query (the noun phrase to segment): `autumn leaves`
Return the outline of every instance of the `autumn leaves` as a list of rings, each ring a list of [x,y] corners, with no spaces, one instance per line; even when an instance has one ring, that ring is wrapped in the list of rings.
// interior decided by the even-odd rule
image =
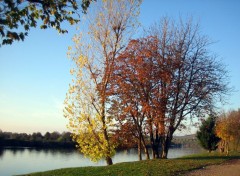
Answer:
[[[135,136],[140,152],[142,147],[146,153],[146,158],[150,158],[146,145],[149,142],[153,154],[152,158],[167,158],[168,151],[174,132],[178,129],[184,128],[184,121],[200,118],[214,110],[213,107],[213,100],[220,98],[226,94],[228,90],[225,80],[226,76],[226,72],[222,64],[216,61],[214,57],[210,55],[207,47],[209,44],[208,38],[199,34],[198,26],[193,25],[191,20],[184,24],[174,22],[168,19],[163,19],[159,25],[151,29],[146,37],[138,39],[131,40],[126,48],[116,59],[114,63],[115,64],[111,86],[115,101],[112,104],[114,111],[110,111],[120,122],[120,127],[126,130],[126,126],[132,126],[129,130],[137,132]],[[141,159],[141,153],[139,153],[139,159]]]
[[[69,120],[69,128],[73,134],[73,138],[77,141],[81,152],[95,162],[104,157],[108,165],[112,165],[112,160],[111,158],[114,154],[115,149],[117,145],[112,139],[113,131],[115,129],[116,123],[113,116],[109,113],[112,99],[109,93],[109,88],[111,85],[111,77],[114,70],[114,64],[115,60],[126,44],[129,39],[129,36],[133,31],[139,9],[140,1],[135,0],[119,1],[109,0],[107,1],[98,1],[92,7],[92,11],[88,13],[86,24],[87,28],[86,31],[82,30],[80,34],[75,36],[74,39],[75,46],[69,50],[68,54],[69,58],[74,62],[74,67],[71,71],[74,77],[73,82],[66,97],[64,114]]]
[[[217,62],[208,50],[209,41],[206,37],[201,35],[197,26],[190,21],[177,23],[166,18],[149,30],[144,37],[132,40],[129,37],[136,25],[140,2],[136,0],[122,1],[100,1],[94,12],[95,16],[88,21],[88,29],[86,33],[82,33],[74,38],[75,46],[70,49],[68,54],[74,65],[72,71],[73,81],[66,96],[64,114],[69,120],[69,128],[73,134],[73,138],[78,142],[79,149],[86,156],[95,161],[104,157],[108,165],[112,164],[112,158],[115,149],[119,144],[128,145],[129,141],[138,146],[140,161],[142,157],[143,150],[149,160],[149,150],[152,150],[153,158],[167,158],[168,150],[174,133],[177,129],[185,127],[183,121],[201,117],[212,110],[213,101],[225,94],[228,90],[225,78],[225,70],[221,63]],[[146,148],[149,143],[151,148]]]
[[[215,130],[218,137],[222,139],[221,140],[218,146],[221,152],[226,152],[226,154],[228,154],[231,147],[232,150],[237,150],[240,142],[240,109],[237,110],[232,110],[226,113],[222,113],[218,119],[217,122],[216,126],[216,130]]]

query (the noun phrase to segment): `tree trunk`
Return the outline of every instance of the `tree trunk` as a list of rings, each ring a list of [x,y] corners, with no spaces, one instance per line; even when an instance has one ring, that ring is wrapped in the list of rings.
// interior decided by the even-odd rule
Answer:
[[[154,150],[155,148],[155,153],[156,157],[155,155],[156,158],[160,158],[159,149],[160,140],[161,140],[158,134],[158,130],[156,130],[156,136]]]
[[[159,121],[158,128],[160,140],[161,148],[160,147],[161,158],[166,158],[167,156],[168,149],[167,144],[167,138],[165,141],[165,133],[166,135],[165,128],[165,112],[166,112],[164,107],[167,107],[165,106],[166,104],[166,99],[167,98],[163,98],[163,106],[161,108],[161,113]],[[164,88],[161,93],[163,97],[165,97],[165,95],[166,95],[164,91],[163,92]]]
[[[150,138],[152,153],[152,157],[153,159],[158,158],[159,158],[159,150],[158,152],[159,144],[159,139],[158,130],[156,129],[155,133],[156,135],[154,140],[153,130],[151,128],[150,133]]]
[[[102,112],[102,119],[101,117],[103,127],[103,131],[104,139],[106,140],[107,144],[107,155],[105,159],[107,164],[107,165],[111,165],[113,164],[112,159],[110,156],[110,148],[109,137],[107,132],[107,128],[105,120],[105,109],[103,109]],[[102,107],[105,107],[105,101],[102,102]]]
[[[156,157],[154,158],[160,158],[159,148],[159,144],[155,146],[155,147],[156,152],[155,153]]]
[[[156,159],[156,154],[154,148],[154,146],[151,146],[152,152],[152,158],[155,159]]]
[[[167,159],[168,152],[169,148],[165,142],[162,147],[162,151],[161,158],[163,159]]]
[[[158,144],[154,144],[152,147],[152,153],[153,159],[160,158],[159,153],[159,145]]]
[[[162,155],[165,142],[164,141],[164,136],[160,136],[160,147],[158,149],[159,154],[159,158],[162,158]]]
[[[143,147],[146,157],[147,160],[151,159],[150,158],[148,150],[144,139],[142,139],[142,143]]]
[[[154,139],[152,127],[152,123],[149,123],[150,129],[149,136],[150,134],[150,140],[152,152],[152,158],[155,159],[155,155],[154,144]]]
[[[146,146],[144,146],[144,150],[146,157],[147,160],[151,159],[150,158],[148,150]]]
[[[168,153],[172,138],[172,134],[171,133],[167,135],[165,141],[161,144],[163,144],[162,147],[162,151],[161,158],[166,159],[167,159]]]
[[[226,149],[226,156],[230,155],[229,154],[229,142],[227,140],[225,144],[226,148],[225,151]]]
[[[155,140],[154,146],[153,144],[152,146],[153,158],[156,159],[156,158],[160,158],[159,151],[159,138],[158,138],[156,139]]]
[[[141,149],[142,149],[141,146],[141,138],[139,138],[138,141],[138,157],[140,162],[142,160]]]
[[[223,140],[222,139],[219,143],[219,147],[220,153],[224,153],[225,147],[225,141]]]
[[[108,156],[105,158],[107,165],[112,165],[113,164],[112,159],[112,158]]]

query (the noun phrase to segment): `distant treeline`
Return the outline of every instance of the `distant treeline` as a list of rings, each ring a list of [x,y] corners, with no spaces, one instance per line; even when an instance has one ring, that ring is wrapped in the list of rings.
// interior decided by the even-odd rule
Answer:
[[[46,132],[44,135],[39,132],[34,133],[30,134],[24,133],[20,133],[4,132],[0,130],[0,147],[24,147],[45,148],[75,148],[75,147],[77,143],[73,141],[72,140],[71,133],[69,132],[62,132],[64,133],[55,132],[49,133],[51,132]],[[176,138],[175,137],[171,143],[171,147],[197,147],[198,145],[196,138],[194,137],[189,138],[189,136],[185,136],[187,137]],[[118,148],[118,149],[122,149],[135,148],[138,146],[131,144],[133,145],[125,145],[120,142]],[[146,139],[147,143],[147,147],[150,147],[150,141]]]
[[[2,132],[0,129],[0,147],[29,147],[48,148],[74,148],[76,144],[76,143],[72,141],[71,134],[70,132],[62,132],[64,133],[55,132],[49,133],[51,132],[47,132],[43,135],[39,132],[30,134],[22,133]]]

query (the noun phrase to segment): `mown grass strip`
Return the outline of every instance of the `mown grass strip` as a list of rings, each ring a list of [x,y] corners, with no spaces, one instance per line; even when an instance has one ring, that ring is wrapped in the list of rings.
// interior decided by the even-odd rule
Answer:
[[[176,159],[170,159],[162,160],[158,159],[152,160],[148,160],[132,162],[118,163],[111,166],[86,167],[60,169],[43,172],[27,174],[23,176],[91,176],[149,176],[170,176],[183,175],[188,171],[196,169],[201,168],[208,165],[219,164],[227,160],[232,159],[240,159],[240,153],[234,153],[230,156],[226,156],[215,153],[208,154],[207,152],[203,154],[191,155],[184,157]]]

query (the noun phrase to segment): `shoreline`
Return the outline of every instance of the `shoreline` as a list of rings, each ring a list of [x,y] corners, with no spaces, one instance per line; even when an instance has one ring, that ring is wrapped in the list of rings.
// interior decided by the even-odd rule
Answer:
[[[58,176],[65,175],[69,176],[82,175],[80,176],[95,175],[125,175],[123,176],[138,175],[140,176],[149,175],[153,176],[156,175],[170,176],[175,175],[184,175],[189,172],[193,170],[199,169],[207,166],[214,165],[218,165],[230,160],[235,159],[240,159],[240,153],[238,152],[232,153],[231,156],[225,156],[215,152],[216,153],[205,153],[201,154],[189,155],[184,157],[173,159],[161,159],[147,160],[131,162],[127,162],[117,163],[113,165],[109,166],[98,166],[70,168],[66,168],[42,172],[26,174],[20,176],[40,176],[42,175],[47,176],[60,175]]]

